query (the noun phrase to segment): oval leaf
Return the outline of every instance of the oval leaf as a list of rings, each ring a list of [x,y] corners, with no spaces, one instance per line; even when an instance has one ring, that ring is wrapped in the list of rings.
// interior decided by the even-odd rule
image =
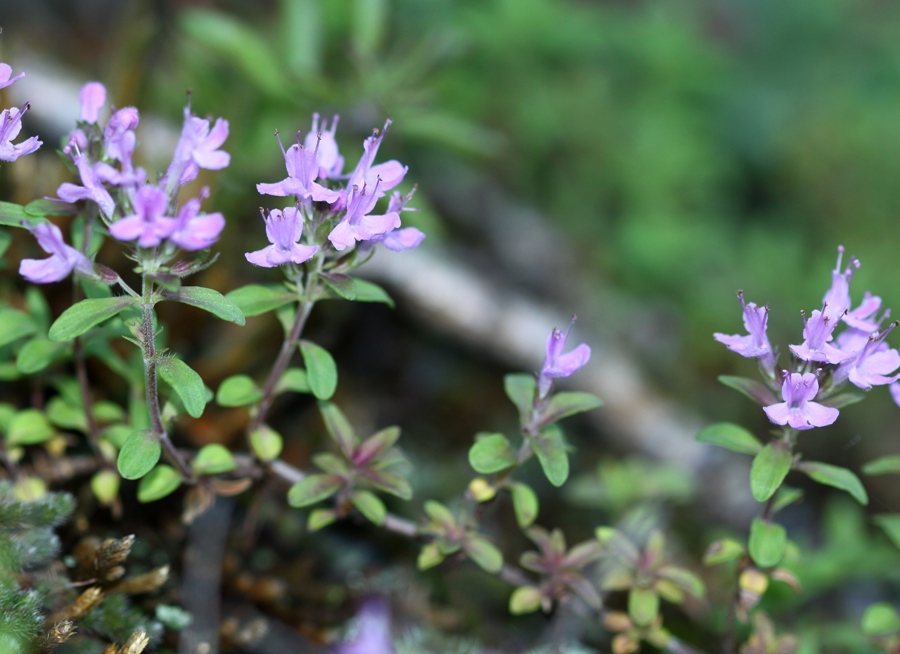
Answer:
[[[209,475],[227,472],[235,470],[237,466],[231,453],[227,448],[220,444],[208,444],[201,448],[193,462],[192,467],[194,471],[197,475]]]
[[[298,299],[296,294],[288,291],[282,286],[247,285],[228,293],[225,298],[235,305],[241,312],[243,316],[248,317],[256,316],[273,310]]]
[[[512,594],[509,603],[509,610],[512,615],[519,615],[534,612],[540,608],[543,595],[539,588],[531,586],[518,587]]]
[[[523,425],[529,423],[537,386],[534,375],[528,374],[514,373],[516,374],[507,374],[504,378],[504,389],[507,396],[519,411],[520,421]]]
[[[783,557],[787,546],[786,528],[778,524],[765,521],[760,518],[755,518],[751,526],[748,546],[749,552],[755,563],[762,568],[768,568],[777,565]]]
[[[632,621],[638,626],[645,627],[651,624],[656,618],[659,606],[659,597],[655,590],[636,587],[632,587],[629,593],[628,604],[628,614]]]
[[[503,557],[501,552],[491,542],[484,538],[476,535],[470,535],[463,544],[463,549],[469,558],[486,571],[491,573],[495,573],[499,572],[503,564]]]
[[[550,425],[544,429],[537,435],[530,439],[534,451],[548,480],[555,486],[562,486],[568,477],[569,471],[569,462],[565,443],[560,429],[555,425]]]
[[[188,413],[195,418],[199,418],[203,413],[207,400],[206,390],[202,378],[184,362],[174,357],[162,357],[157,362],[157,369],[162,378],[178,395]]]
[[[55,431],[44,413],[36,409],[26,409],[15,414],[10,423],[6,439],[6,446],[31,445],[46,442],[55,436]]]
[[[900,473],[900,455],[891,455],[882,457],[869,462],[862,467],[862,471],[868,475],[875,475]]]
[[[552,396],[546,407],[541,413],[540,422],[544,425],[549,425],[563,418],[600,407],[604,402],[592,394],[584,392],[561,392]]]
[[[253,379],[246,375],[241,374],[232,376],[224,380],[217,390],[216,397],[216,401],[220,406],[227,407],[237,407],[244,406],[256,403],[262,398],[263,392],[256,384]]]
[[[344,479],[338,475],[318,474],[309,475],[291,487],[288,494],[288,501],[290,505],[296,508],[307,506],[327,498],[339,490],[344,484]]]
[[[376,284],[367,280],[359,279],[354,279],[355,302],[370,302],[386,304],[392,308],[396,305],[390,296],[383,288]]]
[[[355,280],[347,275],[336,273],[320,273],[319,276],[326,285],[340,297],[352,301],[356,299],[356,289]]]
[[[127,296],[114,297],[82,300],[68,309],[60,315],[50,328],[48,335],[50,340],[59,342],[68,341],[87,332],[90,328],[114,316],[124,309],[136,305],[137,300]]]
[[[695,438],[700,442],[711,444],[738,452],[756,455],[764,447],[749,431],[733,423],[717,423],[708,426],[699,432]]]
[[[369,491],[361,490],[354,492],[351,496],[351,502],[363,515],[367,519],[371,522],[379,526],[383,525],[387,512],[385,505],[375,494]]]
[[[517,522],[520,528],[524,529],[532,525],[538,514],[539,510],[539,505],[537,496],[531,487],[526,484],[518,482],[513,482],[510,486],[514,510]]]
[[[320,411],[330,436],[337,442],[343,452],[349,457],[353,456],[359,441],[352,427],[349,423],[344,415],[335,404],[328,402],[319,402]]]
[[[336,390],[337,382],[337,371],[335,362],[330,353],[319,345],[302,339],[299,344],[307,373],[308,382],[313,395],[320,400],[329,400]]]
[[[200,308],[211,313],[224,320],[241,325],[245,325],[245,316],[237,304],[220,293],[212,289],[196,286],[183,286],[177,292],[165,291],[161,292],[164,298]]]
[[[765,502],[777,491],[792,466],[793,458],[791,453],[780,440],[766,445],[755,457],[751,469],[751,491],[755,499],[759,502]]]
[[[721,375],[717,378],[721,383],[741,393],[750,399],[763,406],[767,406],[777,403],[779,400],[769,388],[757,381],[742,377]]]
[[[289,368],[283,373],[276,386],[276,393],[290,391],[300,393],[310,393],[311,391],[306,370],[299,368]]]
[[[334,510],[320,509],[316,509],[310,512],[307,522],[307,528],[309,532],[315,532],[335,522],[338,517]]]
[[[516,465],[517,461],[516,455],[509,441],[503,434],[495,433],[482,433],[476,435],[476,441],[470,449],[468,455],[469,463],[475,471],[484,474],[494,473]]]
[[[283,439],[279,434],[267,426],[263,425],[251,433],[250,438],[251,449],[256,457],[262,461],[272,461],[278,458],[283,448]]]
[[[123,478],[132,480],[141,478],[154,468],[160,457],[161,451],[158,436],[150,430],[134,431],[128,437],[119,452],[117,463],[117,467]]]
[[[815,481],[846,491],[863,506],[869,502],[866,491],[858,477],[849,469],[818,462],[803,462],[797,467]]]
[[[162,464],[153,469],[139,482],[137,496],[139,502],[147,503],[159,500],[167,496],[176,490],[181,484],[182,480],[180,475],[175,469],[168,465]]]
[[[8,308],[0,309],[0,347],[4,346],[17,340],[33,333],[37,330],[37,326],[31,317],[23,312]]]
[[[111,470],[101,470],[94,475],[90,482],[91,489],[95,496],[102,505],[107,506],[113,503],[118,496],[121,478],[118,474]]]
[[[900,620],[895,609],[890,604],[884,603],[877,603],[868,607],[862,619],[862,632],[868,636],[889,636],[900,632]]]

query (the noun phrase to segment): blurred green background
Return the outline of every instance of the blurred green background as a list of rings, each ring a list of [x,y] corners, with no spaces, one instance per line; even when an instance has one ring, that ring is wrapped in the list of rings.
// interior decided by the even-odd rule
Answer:
[[[900,156],[900,4],[879,1],[819,0],[566,1],[560,0],[310,0],[201,2],[121,0],[4,0],[0,9],[0,58],[14,65],[36,55],[68,70],[76,85],[93,78],[105,82],[112,102],[177,122],[189,88],[195,113],[229,119],[232,166],[216,176],[208,209],[224,210],[232,231],[222,243],[225,258],[241,256],[248,238],[260,241],[255,183],[283,178],[283,163],[271,133],[308,129],[311,112],[342,115],[337,140],[352,167],[362,138],[388,116],[395,122],[381,152],[411,166],[406,185],[420,184],[414,203],[424,211],[403,216],[429,233],[428,247],[442,246],[476,262],[491,261],[498,243],[485,236],[491,216],[478,216],[478,201],[462,195],[471,176],[514,204],[536,211],[565,237],[565,254],[578,272],[578,279],[541,279],[553,273],[494,270],[539,298],[571,300],[610,321],[602,327],[640,359],[657,389],[710,418],[742,422],[764,434],[767,423],[759,410],[715,382],[717,374],[753,374],[753,366],[712,340],[712,332],[741,330],[736,290],[743,288],[749,301],[770,305],[770,337],[783,348],[801,341],[799,310],[819,308],[840,243],[863,262],[851,289],[856,302],[867,289],[900,307],[898,240]],[[854,467],[876,455],[896,451],[898,407],[878,388],[866,402],[846,409],[838,426],[803,440],[817,458]],[[436,367],[465,377],[459,386],[500,395],[496,377],[446,361]],[[262,272],[225,270],[216,283],[228,289]],[[900,508],[888,485],[875,493],[876,512]],[[39,195],[53,195],[61,178],[29,177]],[[647,309],[630,313],[602,303],[623,297]],[[468,434],[465,401],[454,395],[448,401]],[[433,335],[417,336],[427,344],[402,348],[405,357],[432,350]],[[13,188],[6,169],[0,173],[3,190]],[[582,451],[592,467],[600,453]]]

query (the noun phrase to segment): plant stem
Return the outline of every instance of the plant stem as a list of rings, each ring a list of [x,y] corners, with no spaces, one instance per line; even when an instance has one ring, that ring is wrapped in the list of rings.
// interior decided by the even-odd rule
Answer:
[[[188,480],[192,478],[191,469],[171,441],[163,424],[159,405],[157,371],[157,354],[155,346],[155,338],[156,334],[152,296],[152,283],[144,274],[143,279],[141,340],[143,352],[146,400],[152,428],[169,458],[176,466],[184,479]]]

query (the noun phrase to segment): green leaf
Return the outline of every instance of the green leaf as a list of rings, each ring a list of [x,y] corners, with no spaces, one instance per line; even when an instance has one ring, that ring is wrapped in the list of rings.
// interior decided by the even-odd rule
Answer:
[[[90,328],[114,316],[124,309],[136,305],[136,300],[128,296],[116,296],[116,297],[82,300],[68,309],[60,315],[50,328],[48,335],[51,340],[59,342],[68,341],[87,332]]]
[[[543,595],[540,589],[533,586],[523,586],[515,589],[511,595],[509,602],[509,612],[513,615],[520,615],[534,612],[540,608]]]
[[[31,317],[23,312],[9,308],[2,308],[0,311],[0,347],[7,345],[25,336],[32,334],[37,330],[37,326]]]
[[[659,597],[655,590],[636,587],[630,589],[628,601],[628,614],[631,619],[637,626],[642,627],[648,626],[655,620],[658,613],[659,605]]]
[[[106,428],[101,435],[103,439],[107,441],[117,449],[115,450],[120,450],[124,445],[128,438],[134,430],[134,428],[128,425],[122,424],[114,424]]]
[[[821,401],[824,406],[841,409],[861,401],[866,397],[866,392],[854,392],[844,392]]]
[[[213,314],[221,319],[241,325],[245,324],[244,314],[235,302],[218,292],[212,289],[196,286],[183,286],[177,292],[163,291],[162,294],[165,298],[200,308]]]
[[[193,462],[192,467],[196,475],[209,475],[218,474],[235,470],[237,466],[231,453],[226,447],[220,444],[208,444],[201,448]]]
[[[351,494],[350,501],[363,515],[367,519],[371,522],[379,526],[384,524],[387,511],[384,504],[374,493],[364,490],[358,490]]]
[[[117,467],[123,478],[132,480],[141,478],[154,468],[160,457],[161,451],[158,435],[149,430],[133,431],[125,441],[120,450],[117,461]]]
[[[417,559],[417,569],[423,571],[438,565],[444,560],[444,556],[436,543],[429,543],[423,546]]]
[[[547,478],[553,485],[558,487],[564,484],[569,474],[569,462],[565,444],[561,430],[555,425],[550,425],[542,430],[538,435],[530,438],[531,445]]]
[[[354,278],[355,296],[354,300],[358,302],[368,302],[388,304],[392,309],[395,305],[394,301],[384,289],[375,283],[366,280]]]
[[[755,456],[751,469],[751,491],[755,499],[759,502],[766,502],[778,489],[791,468],[793,461],[793,457],[790,451],[782,441],[776,441],[767,445]]]
[[[342,412],[336,405],[330,402],[319,402],[319,408],[327,430],[330,435],[337,443],[345,454],[350,458],[358,445],[359,441],[352,427]]]
[[[319,469],[326,473],[340,475],[344,476],[348,475],[350,469],[346,461],[336,455],[329,452],[322,452],[313,456],[312,461]]]
[[[690,593],[696,597],[701,598],[705,596],[705,586],[702,580],[696,575],[687,569],[670,565],[664,565],[659,569],[658,574],[659,577],[670,581],[686,592]]]
[[[280,285],[265,286],[261,285],[248,285],[229,292],[225,297],[230,301],[241,311],[244,316],[249,317],[260,315],[278,308],[286,304],[297,301],[299,297],[294,293],[290,292]]]
[[[67,348],[66,344],[54,342],[42,337],[37,337],[27,342],[19,352],[16,361],[16,366],[22,374],[32,374],[43,370],[52,363],[66,354]]]
[[[512,482],[509,486],[511,492],[514,510],[518,526],[523,529],[532,525],[538,514],[539,510],[539,505],[537,496],[531,487],[526,484],[518,482]]]
[[[168,465],[162,464],[152,470],[145,476],[141,480],[138,485],[137,496],[139,502],[146,503],[154,502],[167,496],[176,490],[182,484],[182,479],[179,473],[172,467]]]
[[[502,433],[482,433],[476,434],[476,441],[470,449],[468,455],[469,463],[475,471],[484,474],[494,473],[516,465],[517,461],[516,455],[509,441]]]
[[[35,218],[50,216],[77,215],[79,210],[76,205],[52,199],[43,198],[31,201],[23,207],[25,213],[29,216]],[[35,224],[46,221],[35,221]]]
[[[288,391],[300,393],[310,393],[311,391],[306,370],[299,368],[288,368],[281,377],[276,386],[276,393]]]
[[[342,476],[326,474],[315,474],[307,476],[300,481],[295,483],[290,489],[288,495],[288,503],[293,507],[298,508],[313,504],[329,497],[338,491],[346,483]]]
[[[50,325],[52,321],[51,310],[43,292],[39,290],[36,286],[30,286],[26,289],[25,298],[27,311],[35,323],[40,332],[45,333],[49,330]]]
[[[29,214],[23,206],[8,202],[0,202],[0,225],[3,225],[20,228],[25,227],[22,223],[24,221],[32,226],[46,221],[42,219],[36,219],[36,217]]]
[[[750,555],[756,564],[764,569],[777,565],[783,557],[787,546],[787,537],[785,528],[779,524],[765,521],[760,518],[755,518],[751,526],[750,535],[748,546]]]
[[[865,464],[862,468],[863,473],[869,475],[891,474],[900,473],[900,455],[890,455],[876,459]]]
[[[326,285],[339,296],[344,299],[352,301],[356,299],[356,289],[355,280],[350,276],[338,273],[319,273],[319,276]]]
[[[250,443],[254,456],[263,461],[273,461],[278,458],[283,448],[283,439],[278,433],[266,425],[262,425],[250,434]]]
[[[410,485],[408,481],[399,475],[386,470],[367,469],[362,472],[362,478],[370,485],[378,490],[392,494],[402,499],[407,500],[411,499],[413,493]]]
[[[894,607],[887,603],[877,603],[868,607],[862,619],[862,623],[861,627],[864,634],[871,637],[886,636],[890,636],[900,632],[900,620]]]
[[[862,505],[868,505],[868,497],[866,491],[858,477],[851,471],[845,468],[817,462],[803,462],[799,464],[798,469],[806,474],[815,481],[846,491]]]
[[[703,557],[703,563],[708,566],[735,560],[741,557],[745,554],[745,547],[733,539],[724,538],[710,544]]]
[[[48,403],[46,407],[46,414],[48,419],[55,425],[61,428],[68,429],[73,429],[86,432],[87,428],[87,419],[83,409],[79,406],[74,406],[65,401],[61,396],[55,396]]]
[[[894,514],[880,514],[873,516],[873,520],[885,533],[896,547],[900,549],[900,515]]]
[[[173,357],[163,357],[157,360],[157,369],[162,379],[177,393],[189,415],[198,419],[203,413],[207,400],[206,389],[202,379],[192,368],[182,361]]]
[[[782,485],[779,489],[772,507],[772,514],[776,513],[787,506],[797,501],[802,498],[803,492],[801,489],[790,487],[786,485]]]
[[[305,340],[301,340],[299,345],[304,361],[310,388],[314,396],[320,400],[329,400],[333,395],[337,386],[337,369],[334,360],[329,352],[315,343]]]
[[[695,437],[697,441],[714,445],[744,454],[758,454],[763,446],[749,431],[733,423],[717,423],[708,426],[701,430]]]
[[[385,453],[394,445],[399,438],[401,432],[399,427],[392,426],[377,432],[361,443],[355,452],[354,459],[355,463],[359,466],[365,466]]]
[[[246,375],[240,374],[225,379],[219,387],[216,394],[216,400],[219,405],[225,407],[237,407],[244,406],[256,403],[262,398],[263,394],[262,390],[258,387],[253,379]]]
[[[307,528],[309,532],[315,532],[335,522],[338,516],[334,510],[322,509],[315,509],[310,512],[307,522]]]
[[[113,503],[118,496],[120,484],[120,476],[111,470],[102,470],[94,474],[90,482],[91,489],[97,499],[102,505],[107,506]]]
[[[769,388],[757,381],[742,377],[721,375],[717,378],[722,384],[736,390],[755,402],[763,406],[767,406],[778,402],[779,400]]]
[[[463,543],[462,548],[469,558],[486,571],[495,574],[502,568],[503,562],[503,557],[501,552],[491,542],[484,538],[476,535],[469,535]]]
[[[99,421],[105,423],[120,421],[125,419],[125,412],[123,408],[113,402],[103,400],[94,403],[94,416]]]
[[[40,444],[49,440],[55,436],[55,431],[45,415],[37,409],[26,409],[16,413],[11,420],[6,437],[6,445],[8,446]]]
[[[556,422],[566,417],[597,408],[603,405],[603,401],[592,394],[584,392],[561,392],[553,395],[540,417],[541,424],[548,425]]]
[[[531,423],[531,414],[537,386],[534,375],[517,373],[515,374],[507,374],[504,378],[504,389],[507,396],[518,409],[521,424],[525,425]]]
[[[429,500],[424,503],[424,511],[432,520],[446,529],[455,529],[456,521],[453,515],[447,507],[437,501]]]

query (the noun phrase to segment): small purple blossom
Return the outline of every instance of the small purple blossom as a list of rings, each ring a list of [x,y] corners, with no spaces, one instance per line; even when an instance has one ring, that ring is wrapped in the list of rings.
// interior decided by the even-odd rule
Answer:
[[[855,257],[851,257],[847,267],[842,273],[840,269],[844,250],[843,246],[839,246],[836,266],[832,273],[832,285],[823,298],[823,310],[832,323],[836,323],[850,308],[851,304],[849,293],[849,285],[855,270],[860,267],[860,263]]]
[[[154,186],[147,185],[139,188],[132,198],[132,205],[135,213],[118,220],[109,227],[110,234],[115,238],[122,241],[131,241],[137,239],[140,247],[148,248],[157,246],[175,230],[177,223],[177,219],[165,215],[168,205],[168,198],[164,191]]]
[[[24,259],[20,262],[19,274],[32,283],[42,284],[56,282],[65,278],[74,270],[81,274],[92,277],[96,276],[91,262],[85,255],[64,242],[61,230],[55,224],[47,222],[29,228],[35,236],[40,247],[51,256],[44,260]]]
[[[838,322],[838,320],[825,304],[822,311],[814,310],[808,320],[804,317],[804,326],[803,335],[805,339],[801,345],[791,345],[790,348],[794,355],[802,360],[835,364],[840,363],[853,356],[853,354],[842,351],[828,342],[832,340],[833,332]]]
[[[391,618],[390,607],[384,599],[371,599],[365,603],[357,614],[353,624],[354,632],[348,641],[338,647],[333,654],[394,654],[395,650],[391,634]]]
[[[546,356],[538,380],[538,391],[541,398],[546,397],[552,386],[554,379],[568,377],[588,363],[591,353],[590,347],[583,343],[568,353],[563,354],[568,336],[574,321],[574,317],[565,333],[556,328],[553,329],[546,343]]]
[[[784,371],[784,382],[782,388],[783,402],[764,407],[764,411],[773,423],[781,425],[788,425],[799,430],[805,430],[815,427],[821,427],[833,424],[839,415],[839,410],[812,401],[817,395],[819,388],[818,381],[814,373],[807,373],[803,374]]]
[[[171,241],[186,251],[197,251],[211,246],[218,238],[225,225],[224,216],[218,212],[207,214],[199,214],[201,201],[209,195],[208,187],[204,187],[201,191],[200,197],[191,199],[183,205],[178,214],[176,227],[169,237]]]
[[[20,73],[16,76],[11,78],[12,70],[11,66],[5,63],[0,63],[0,89],[6,88],[25,76],[25,73]]]
[[[89,200],[96,203],[105,217],[111,218],[115,208],[115,202],[109,193],[103,186],[97,170],[100,165],[92,168],[84,155],[79,154],[74,157],[74,162],[79,172],[83,186],[66,182],[60,185],[57,190],[58,197],[66,202],[72,203],[82,200]]]
[[[316,151],[319,168],[318,176],[323,179],[334,179],[340,177],[344,163],[344,158],[340,156],[337,143],[335,139],[335,134],[339,119],[338,115],[333,116],[330,130],[327,126],[327,122],[322,120],[321,131],[319,125],[320,115],[314,112],[311,130],[307,134],[304,140],[304,146],[307,150]]]
[[[136,144],[136,138],[134,130],[139,123],[139,111],[133,107],[126,107],[115,112],[110,118],[104,130],[103,139],[106,152],[109,157],[121,162],[127,166],[131,167],[131,160]]]
[[[263,183],[257,184],[257,190],[260,194],[277,196],[281,197],[293,195],[299,200],[304,200],[310,198],[315,201],[333,203],[340,198],[340,194],[325,187],[314,181],[319,175],[320,170],[317,149],[311,150],[298,143],[285,150],[282,148],[288,174],[287,178],[277,183]],[[317,141],[316,148],[320,145]]]
[[[378,198],[379,179],[370,192],[364,184],[362,188],[353,187],[347,201],[346,215],[331,232],[328,237],[335,249],[341,251],[352,246],[358,241],[368,241],[386,234],[400,226],[400,218],[398,213],[394,212],[381,215],[369,215],[377,202]]]
[[[882,385],[891,384],[900,379],[900,375],[888,376],[900,367],[900,353],[895,349],[891,349],[885,342],[887,335],[898,323],[892,323],[889,327],[879,334],[878,332],[873,333],[854,357],[841,364],[834,373],[835,384],[848,380],[859,388],[869,390],[874,385]]]
[[[386,120],[382,131],[374,130],[373,135],[367,138],[364,143],[364,152],[356,167],[349,177],[348,188],[362,188],[367,185],[371,188],[378,186],[378,197],[384,196],[385,192],[395,187],[402,181],[408,169],[397,161],[393,160],[379,164],[373,165],[374,160],[380,145],[392,121]]]
[[[103,107],[106,101],[106,91],[104,86],[98,82],[89,82],[81,88],[79,95],[81,109],[80,120],[92,124],[97,123],[100,109]]]
[[[184,185],[196,178],[200,168],[211,170],[221,170],[230,164],[230,154],[220,149],[229,135],[229,124],[225,119],[218,118],[211,130],[209,121],[192,115],[188,106],[184,111],[184,126],[171,163],[166,173],[167,186],[171,191],[174,186]]]
[[[270,268],[291,262],[299,264],[309,260],[318,250],[318,246],[302,245],[298,243],[302,233],[303,219],[296,207],[287,207],[283,212],[277,209],[270,210],[268,217],[263,213],[267,237],[272,244],[260,250],[246,253],[245,257],[251,263],[258,266]]]
[[[739,290],[738,297],[743,308],[743,322],[748,335],[728,335],[720,333],[714,333],[714,338],[725,345],[730,350],[742,356],[750,358],[758,358],[765,369],[770,372],[774,372],[775,357],[766,333],[768,314],[768,307],[759,307],[754,303],[745,303],[743,292]]]
[[[900,407],[900,382],[895,382],[890,385],[889,389],[892,397],[896,404]]]
[[[22,156],[29,154],[37,150],[42,144],[38,137],[33,136],[18,144],[11,143],[18,135],[21,129],[21,121],[24,114],[29,108],[29,104],[25,103],[21,109],[13,107],[0,112],[0,161],[6,161],[11,162]]]
[[[373,244],[381,242],[388,249],[397,252],[418,247],[425,238],[425,234],[418,229],[413,227],[396,229],[381,235],[375,235],[368,242]],[[415,187],[404,197],[399,191],[395,191],[389,202],[387,214],[395,213],[399,215],[403,211],[418,211],[418,208],[406,208],[406,205],[416,191]]]

